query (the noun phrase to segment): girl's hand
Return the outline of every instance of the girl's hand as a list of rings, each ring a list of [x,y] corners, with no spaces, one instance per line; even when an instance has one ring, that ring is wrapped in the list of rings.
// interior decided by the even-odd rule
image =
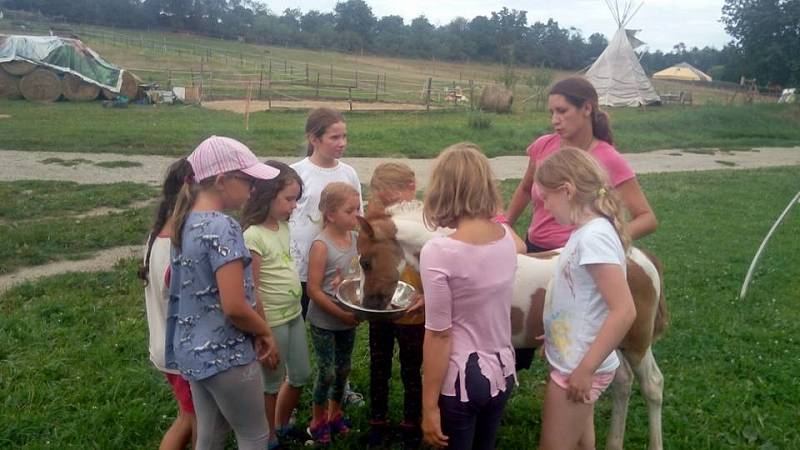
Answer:
[[[593,374],[590,372],[584,369],[579,365],[570,375],[568,379],[567,394],[567,398],[577,403],[589,401],[593,378]]]
[[[349,326],[355,326],[359,325],[360,321],[358,319],[354,314],[350,312],[342,311],[340,315],[339,314],[339,319],[345,324]]]
[[[424,299],[424,295],[420,294],[421,293],[416,293],[413,299],[411,304],[407,310],[405,315],[411,315],[420,312],[424,311],[424,307],[425,303]]]
[[[275,369],[279,361],[280,355],[276,344],[272,335],[261,335],[255,336],[254,341],[257,358],[262,364],[271,369]]]
[[[433,447],[440,448],[445,447],[449,444],[447,442],[449,438],[443,434],[441,427],[441,414],[439,408],[435,407],[436,408],[423,409],[423,415],[421,425],[424,441]]]

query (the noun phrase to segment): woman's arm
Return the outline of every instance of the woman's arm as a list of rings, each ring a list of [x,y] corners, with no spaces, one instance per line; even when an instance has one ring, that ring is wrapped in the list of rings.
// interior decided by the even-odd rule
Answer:
[[[327,247],[322,241],[314,241],[310,249],[309,258],[307,286],[308,295],[311,300],[324,311],[340,320],[346,324],[354,326],[359,323],[354,314],[345,311],[337,306],[329,295],[323,291],[322,286],[324,279],[325,269],[327,258]]]
[[[627,229],[632,241],[653,233],[658,227],[658,222],[655,215],[636,178],[632,178],[622,183],[615,188],[622,201],[630,214],[630,219],[627,223]]]
[[[577,367],[569,377],[568,397],[575,401],[583,401],[589,394],[592,383],[592,375],[613,350],[614,351],[627,333],[636,318],[636,311],[632,296],[622,269],[618,264],[590,264],[586,267],[595,282],[602,297],[608,305],[609,312],[595,339]]]
[[[513,225],[531,201],[531,190],[534,182],[535,166],[535,161],[531,159],[522,179],[515,190],[509,203],[506,213],[506,217],[510,226],[514,226]]]
[[[421,425],[425,441],[436,447],[443,447],[447,445],[448,437],[443,434],[441,427],[441,415],[438,404],[442,383],[448,368],[452,344],[451,328],[441,331],[426,330],[423,345],[423,373],[422,402],[423,416]]]

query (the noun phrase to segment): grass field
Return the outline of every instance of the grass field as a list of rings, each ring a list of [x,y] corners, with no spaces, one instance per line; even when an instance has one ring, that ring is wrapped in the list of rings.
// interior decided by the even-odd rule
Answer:
[[[156,193],[153,187],[134,183],[120,183],[109,185],[81,185],[69,182],[31,181],[19,181],[8,183],[0,183],[0,230],[6,243],[0,249],[0,275],[28,266],[39,265],[56,260],[84,258],[93,251],[116,246],[140,243],[148,230],[152,214],[152,206],[127,209],[139,202],[153,198]],[[81,213],[88,213],[98,208],[123,208],[119,212],[81,217]]]
[[[800,210],[795,209],[775,235],[759,267],[748,297],[742,302],[736,298],[749,261],[764,234],[798,188],[800,166],[776,169],[643,175],[639,178],[660,220],[662,228],[639,244],[654,250],[664,262],[667,299],[671,315],[670,329],[653,351],[665,376],[664,435],[666,449],[790,449],[799,447],[800,373],[800,306],[797,302],[800,284],[797,256],[800,252]],[[127,261],[102,273],[62,275],[18,286],[0,298],[0,435],[0,448],[155,448],[176,410],[162,377],[152,369],[147,353],[147,333],[141,285],[135,277],[136,261]],[[533,448],[538,438],[544,372],[540,363],[535,370],[521,374],[520,384],[504,416],[498,448]],[[628,419],[627,448],[644,448],[647,441],[646,409],[640,395],[635,391]],[[368,358],[365,327],[361,326],[354,356],[353,386],[360,392],[368,392]],[[358,432],[333,448],[354,448],[366,425],[366,406],[349,411]],[[598,403],[597,426],[599,443],[605,439],[611,406],[607,396]],[[395,381],[389,411],[401,411],[399,383]],[[49,210],[53,217],[68,217],[77,211],[66,208]],[[507,197],[517,182],[509,180],[502,184]],[[99,205],[86,203],[76,209],[86,211]],[[97,198],[113,197],[112,193],[96,194]],[[308,419],[304,409],[300,420]]]
[[[208,110],[193,106],[131,106],[125,109],[106,109],[95,103],[74,103],[36,104],[25,101],[0,100],[0,113],[11,117],[0,120],[0,149],[62,151],[134,154],[177,155],[189,152],[203,139],[211,134],[226,135],[240,139],[261,155],[297,156],[305,153],[304,128],[306,112],[276,111],[251,114],[249,131],[245,131],[243,117],[235,113]],[[623,152],[636,152],[667,148],[707,148],[740,149],[758,146],[792,146],[800,144],[800,108],[794,105],[759,104],[739,107],[711,106],[692,108],[670,107],[650,108],[645,111],[627,108],[610,110],[618,149]],[[347,113],[349,141],[347,156],[402,156],[428,158],[435,157],[441,149],[457,141],[468,140],[479,144],[488,156],[521,155],[534,138],[549,131],[549,118],[545,112],[518,113],[510,115],[484,114],[491,123],[487,129],[473,129],[468,126],[470,115],[462,112],[386,113]]]

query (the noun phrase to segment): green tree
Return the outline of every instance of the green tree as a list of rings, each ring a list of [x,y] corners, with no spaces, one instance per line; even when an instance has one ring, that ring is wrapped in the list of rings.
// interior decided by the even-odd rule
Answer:
[[[722,10],[722,22],[726,25],[726,30],[734,39],[735,45],[741,51],[743,75],[756,78],[761,85],[770,82],[785,84],[795,84],[800,83],[800,23],[800,0],[726,0]]]

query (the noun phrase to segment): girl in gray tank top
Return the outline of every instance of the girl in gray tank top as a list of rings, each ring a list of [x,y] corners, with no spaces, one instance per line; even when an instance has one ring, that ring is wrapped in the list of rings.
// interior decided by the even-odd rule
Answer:
[[[311,300],[307,317],[312,343],[316,357],[318,370],[313,393],[312,418],[309,431],[316,443],[323,445],[330,443],[332,433],[346,434],[349,430],[340,407],[351,365],[351,359],[358,321],[353,314],[343,309],[334,297],[333,282],[337,275],[346,276],[358,262],[356,239],[357,216],[361,209],[359,192],[347,183],[335,182],[327,185],[321,193],[319,206],[324,223],[323,229],[313,242],[309,254],[308,279],[307,290]]]

